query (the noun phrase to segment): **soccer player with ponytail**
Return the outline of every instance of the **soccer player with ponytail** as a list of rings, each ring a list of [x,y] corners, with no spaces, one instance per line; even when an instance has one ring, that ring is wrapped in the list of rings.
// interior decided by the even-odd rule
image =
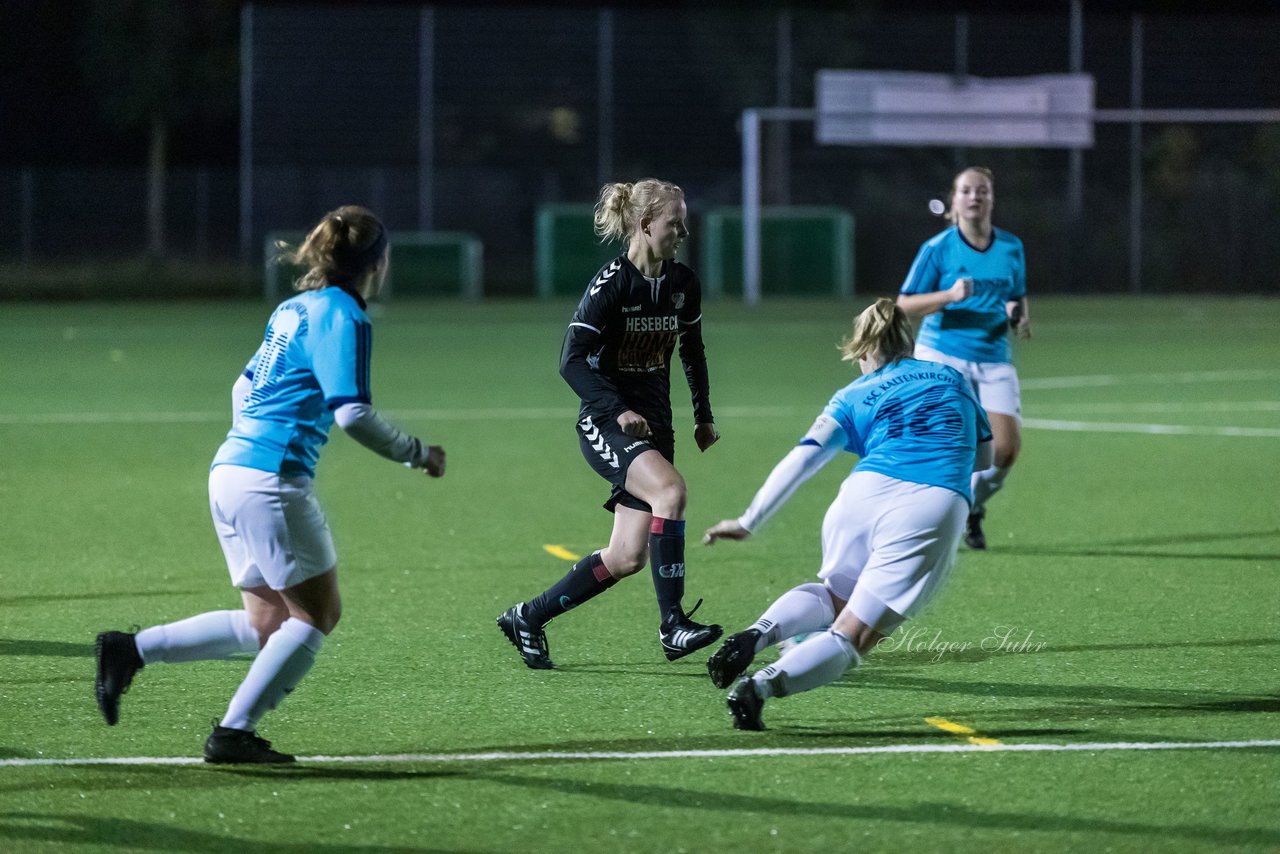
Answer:
[[[242,652],[255,656],[245,678],[204,746],[204,760],[215,763],[281,763],[295,760],[256,734],[258,721],[300,683],[341,614],[336,554],[327,520],[311,489],[316,463],[334,421],[355,440],[383,457],[440,478],[445,472],[445,451],[386,423],[373,407],[370,390],[371,327],[365,304],[381,290],[389,263],[387,232],[376,216],[363,207],[345,206],[328,213],[296,249],[281,244],[283,259],[309,268],[294,286],[301,293],[279,304],[269,319],[263,341],[232,388],[233,425],[213,460],[209,477],[210,510],[234,585],[240,591],[243,609],[214,611],[132,633],[112,631],[97,635],[95,697],[108,725],[117,724],[120,699],[139,670],[152,663],[223,659]]]
[[[814,689],[837,679],[930,600],[950,570],[969,509],[969,477],[990,464],[992,432],[980,404],[961,375],[948,366],[912,358],[914,343],[909,320],[891,299],[880,299],[855,318],[852,335],[842,346],[843,359],[858,363],[863,375],[837,393],[800,442],[774,468],[742,517],[720,521],[705,532],[704,543],[746,539],[760,528],[804,481],[845,450],[861,457],[826,513],[822,528],[821,583],[804,583],[783,594],[748,628],[729,637],[707,663],[712,682],[723,689],[738,679],[727,698],[736,729],[761,730],[765,700]],[[781,640],[807,633],[816,633],[788,649],[777,662],[739,680],[757,653]]]
[[[625,241],[625,251],[594,275],[567,327],[559,372],[581,400],[577,432],[580,449],[588,464],[613,487],[604,507],[615,515],[609,545],[580,560],[565,576],[535,598],[514,605],[498,617],[497,624],[531,669],[552,668],[544,626],[558,615],[585,602],[650,563],[660,613],[659,638],[667,660],[677,660],[716,641],[722,627],[694,622],[683,608],[686,483],[674,465],[674,433],[670,393],[670,360],[676,344],[692,396],[695,444],[703,452],[719,439],[709,400],[709,383],[701,328],[701,290],[697,274],[674,258],[687,233],[687,210],[682,189],[669,182],[648,178],[634,183],[614,183],[603,186],[595,211],[595,231],[600,238]]]

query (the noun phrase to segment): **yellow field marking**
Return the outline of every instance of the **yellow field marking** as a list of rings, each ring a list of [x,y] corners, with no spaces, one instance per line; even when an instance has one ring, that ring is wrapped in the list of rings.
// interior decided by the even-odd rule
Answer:
[[[952,722],[942,717],[929,717],[924,719],[926,723],[945,731],[953,734],[966,736],[969,744],[990,746],[1002,744],[999,740],[982,736],[973,728]]]
[[[581,556],[575,554],[569,551],[562,546],[551,544],[543,545],[543,549],[550,554],[556,557],[567,561],[574,562],[581,560]]]

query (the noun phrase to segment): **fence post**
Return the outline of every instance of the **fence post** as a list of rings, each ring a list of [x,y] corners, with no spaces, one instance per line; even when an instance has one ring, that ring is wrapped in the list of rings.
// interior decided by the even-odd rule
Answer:
[[[1132,294],[1142,293],[1141,269],[1142,237],[1142,124],[1140,114],[1142,99],[1143,21],[1141,13],[1133,13],[1131,29],[1131,108],[1135,113],[1130,125],[1130,238],[1129,289]]]
[[[20,173],[20,232],[22,265],[29,268],[32,262],[34,237],[34,172],[31,166],[24,166]]]

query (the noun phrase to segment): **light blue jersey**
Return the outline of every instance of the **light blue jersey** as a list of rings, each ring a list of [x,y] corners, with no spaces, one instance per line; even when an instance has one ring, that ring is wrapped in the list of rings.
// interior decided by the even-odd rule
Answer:
[[[251,394],[214,459],[213,465],[232,464],[290,476],[313,476],[320,449],[327,441],[335,409],[345,403],[371,403],[369,376],[372,330],[362,299],[336,285],[303,293],[280,304],[270,317],[262,343],[246,367],[245,374],[252,382]]]
[[[845,449],[861,457],[853,471],[873,471],[899,480],[948,488],[970,500],[970,481],[978,442],[992,440],[990,424],[978,400],[959,373],[947,365],[906,358],[861,377],[835,394],[823,413],[839,423],[849,438]]]
[[[966,241],[955,225],[929,239],[920,249],[900,290],[903,295],[926,294],[948,289],[960,278],[971,278],[974,286],[972,296],[925,317],[918,335],[918,343],[963,360],[977,362],[1011,362],[1005,302],[1026,297],[1024,250],[1021,240],[1007,231],[992,228],[992,243],[981,252]]]

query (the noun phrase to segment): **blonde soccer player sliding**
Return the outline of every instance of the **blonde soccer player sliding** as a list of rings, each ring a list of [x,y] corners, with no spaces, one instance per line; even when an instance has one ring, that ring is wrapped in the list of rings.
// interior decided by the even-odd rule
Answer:
[[[764,730],[762,712],[766,701],[818,688],[837,679],[932,598],[950,570],[969,509],[969,477],[990,463],[992,431],[980,405],[961,374],[947,366],[912,358],[914,341],[908,317],[889,299],[880,299],[855,318],[851,337],[842,346],[843,358],[857,363],[863,375],[836,393],[799,443],[777,464],[740,518],[722,520],[705,532],[704,543],[747,539],[775,514],[803,482],[845,450],[860,458],[828,510],[822,525],[822,565],[816,582],[802,584],[784,593],[748,628],[730,636],[708,661],[708,672],[717,688],[735,683],[727,699],[736,729]],[[787,649],[777,662],[739,680],[758,653],[779,641],[806,633],[817,633]]]
[[[214,526],[234,585],[241,594],[242,609],[213,611],[133,633],[110,631],[97,636],[96,703],[110,726],[118,722],[120,700],[138,671],[155,663],[227,658],[241,652],[255,655],[249,670],[204,745],[204,760],[214,763],[278,763],[295,761],[256,734],[258,722],[301,682],[341,615],[336,556],[328,522],[312,491],[316,464],[333,422],[373,452],[437,478],[445,473],[445,451],[386,423],[373,406],[370,389],[371,325],[365,303],[380,291],[389,265],[388,235],[381,221],[364,207],[345,206],[328,213],[297,248],[285,247],[284,258],[309,269],[294,285],[301,293],[281,303],[270,316],[262,342],[232,389],[233,425],[213,460],[209,476],[209,497]]]
[[[922,245],[900,289],[898,303],[911,319],[923,317],[914,354],[916,358],[947,364],[961,373],[977,394],[990,421],[994,437],[992,463],[971,477],[973,506],[967,520],[965,540],[970,549],[986,549],[987,541],[983,527],[987,502],[1001,489],[1021,450],[1020,387],[1009,340],[1010,329],[1021,338],[1030,338],[1031,330],[1027,299],[1025,254],[1021,240],[1007,230],[992,226],[995,196],[993,172],[983,167],[967,167],[954,177],[945,215],[954,224]]]

